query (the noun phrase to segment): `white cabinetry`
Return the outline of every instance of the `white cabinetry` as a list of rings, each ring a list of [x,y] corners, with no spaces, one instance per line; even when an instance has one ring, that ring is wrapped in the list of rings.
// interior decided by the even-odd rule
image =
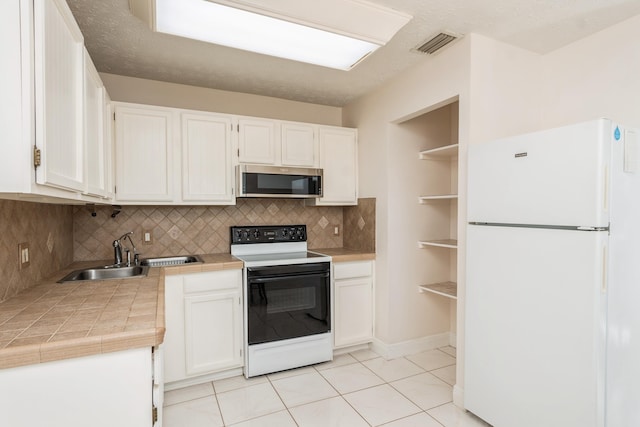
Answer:
[[[135,349],[35,364],[0,370],[0,408],[3,426],[20,427],[42,426],[147,427],[154,426],[152,412],[155,403],[161,417],[162,406],[152,398],[153,364],[151,347]]]
[[[358,165],[357,129],[323,126],[319,126],[319,140],[320,160],[319,165],[323,170],[323,198],[309,200],[308,204],[319,205],[356,205],[358,193]]]
[[[85,67],[84,74],[84,112],[84,132],[85,148],[84,175],[86,179],[86,194],[105,198],[109,195],[109,173],[108,168],[111,164],[106,160],[110,152],[107,147],[110,142],[105,138],[110,136],[105,122],[106,108],[106,93],[103,84],[97,71],[85,49],[84,58]]]
[[[317,126],[312,124],[242,117],[238,119],[238,129],[239,163],[262,164],[298,167],[318,167],[318,155]]]
[[[107,153],[102,151],[110,149],[104,137],[102,118],[104,88],[84,49],[82,36],[65,1],[57,0],[39,0],[31,1],[8,0],[0,2],[0,53],[4,59],[0,72],[0,92],[5,97],[0,112],[0,127],[3,132],[3,155],[0,159],[0,194],[8,198],[81,202],[101,200],[109,196],[103,175],[110,160]]]
[[[313,125],[301,123],[282,123],[280,128],[281,136],[281,162],[282,166],[313,167],[317,166],[318,152],[318,145],[315,136],[315,130]]]
[[[116,201],[155,202],[170,202],[174,200],[174,151],[175,147],[173,129],[173,111],[167,108],[146,106],[133,106],[115,105]]]
[[[356,261],[352,262],[334,263],[334,348],[338,348],[370,342],[373,338],[373,307],[374,261]]]
[[[83,37],[69,9],[64,0],[35,0],[34,4],[35,89],[35,115],[36,145],[40,148],[42,163],[36,174],[38,183],[52,185],[78,191],[85,191],[84,173],[83,90],[84,51]]]
[[[165,348],[165,382],[198,383],[201,376],[206,381],[208,375],[243,366],[242,349],[241,270],[224,270],[166,277],[165,293],[166,331],[164,344]]]
[[[181,117],[182,131],[182,201],[212,201],[234,203],[234,184],[232,132],[232,116],[202,113],[182,113]]]
[[[276,147],[276,122],[272,120],[252,118],[240,118],[238,121],[238,134],[239,162],[244,163],[269,164],[274,164],[278,161]]]

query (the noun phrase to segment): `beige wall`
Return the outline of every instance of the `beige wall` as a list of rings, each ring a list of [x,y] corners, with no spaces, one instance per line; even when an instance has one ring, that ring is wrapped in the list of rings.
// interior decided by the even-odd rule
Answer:
[[[468,123],[468,107],[469,57],[470,39],[464,39],[437,55],[429,57],[387,84],[344,108],[344,125],[359,127],[359,164],[360,196],[377,198],[376,259],[376,337],[387,345],[420,339],[427,336],[450,332],[449,302],[439,297],[418,294],[420,255],[425,255],[417,250],[417,242],[420,238],[417,226],[424,227],[417,200],[420,190],[419,180],[407,185],[416,175],[412,173],[425,165],[417,161],[419,149],[429,142],[419,140],[412,132],[398,124],[459,98],[460,123]],[[461,126],[460,141],[466,143],[466,126]]]
[[[444,326],[440,313],[425,315],[432,303],[427,296],[418,296],[414,291],[416,284],[396,280],[404,269],[417,267],[410,263],[416,238],[404,228],[416,219],[412,214],[398,209],[400,199],[411,201],[417,197],[410,185],[403,186],[394,180],[403,176],[404,156],[397,152],[399,135],[394,124],[426,111],[448,99],[459,96],[460,107],[459,210],[458,240],[459,248],[457,317],[448,322],[456,326],[458,349],[456,393],[460,396],[464,385],[464,322],[466,186],[467,146],[471,143],[480,143],[497,138],[599,117],[608,117],[634,127],[640,127],[640,56],[636,41],[640,38],[640,15],[546,55],[536,54],[472,33],[455,45],[402,74],[377,90],[344,107],[345,125],[359,128],[361,196],[377,198],[377,240],[376,337],[389,344],[418,339],[437,332]],[[406,258],[394,254],[410,254]]]
[[[340,126],[342,121],[342,108],[286,100],[282,99],[192,86],[142,79],[111,74],[101,73],[101,77],[110,96],[113,101],[128,102],[207,111],[303,122]]]
[[[543,58],[542,76],[543,86],[542,113],[543,127],[550,127],[603,117],[613,119],[625,125],[640,128],[640,48],[638,44],[640,37],[640,14],[625,21],[549,54]]]

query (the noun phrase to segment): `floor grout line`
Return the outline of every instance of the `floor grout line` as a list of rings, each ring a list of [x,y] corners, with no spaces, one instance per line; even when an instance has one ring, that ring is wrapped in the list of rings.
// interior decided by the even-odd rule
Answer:
[[[344,396],[387,385],[405,399],[417,407],[421,411],[408,415],[387,422],[382,426],[423,413],[440,425],[445,426],[427,412],[429,411],[450,404],[452,400],[435,406],[432,408],[424,409],[409,397],[392,385],[392,383],[428,373],[449,387],[454,387],[432,372],[447,367],[455,366],[455,363],[427,370],[405,356],[389,360],[403,359],[421,370],[420,372],[388,381],[383,378],[365,363],[382,357],[378,356],[361,360],[349,353],[345,353],[351,356],[354,361],[320,370],[322,364],[311,365],[312,370],[292,375],[288,375],[281,378],[273,378],[269,375],[265,375],[266,381],[255,384],[245,384],[229,390],[219,392],[214,381],[209,381],[213,394],[192,398],[165,406],[165,408],[212,396],[224,427],[229,426],[225,421],[218,395],[264,384],[268,384],[278,398],[284,409],[296,426],[300,427],[291,410],[298,407],[325,401],[338,397],[350,407],[367,425],[372,426],[362,414]],[[291,406],[287,405],[274,383],[279,381],[311,373],[319,375],[331,388],[337,395],[323,398]],[[342,368],[359,364],[372,375],[381,381],[382,383],[347,392],[342,394],[331,381],[322,374],[333,369]],[[279,413],[283,409],[279,409],[271,412],[238,422],[242,423]],[[456,358],[450,354],[437,348],[441,353],[450,357]]]

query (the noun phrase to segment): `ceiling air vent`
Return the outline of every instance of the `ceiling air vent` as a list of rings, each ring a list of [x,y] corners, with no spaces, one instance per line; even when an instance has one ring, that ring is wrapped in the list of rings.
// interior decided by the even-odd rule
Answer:
[[[441,32],[414,48],[413,50],[423,53],[429,54],[433,54],[439,50],[453,42],[461,37],[461,35],[450,32]]]

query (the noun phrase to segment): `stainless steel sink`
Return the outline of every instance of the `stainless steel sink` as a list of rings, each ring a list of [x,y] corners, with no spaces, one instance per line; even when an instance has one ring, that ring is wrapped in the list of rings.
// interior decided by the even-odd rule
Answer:
[[[110,279],[117,279],[139,277],[143,277],[147,275],[149,267],[145,266],[117,267],[107,266],[105,267],[98,267],[76,270],[59,280],[58,283],[73,281],[105,280]]]
[[[143,266],[155,267],[159,267],[179,265],[189,264],[196,263],[202,263],[203,261],[199,256],[195,255],[191,255],[187,256],[176,256],[164,257],[148,258],[141,260],[140,264]]]

